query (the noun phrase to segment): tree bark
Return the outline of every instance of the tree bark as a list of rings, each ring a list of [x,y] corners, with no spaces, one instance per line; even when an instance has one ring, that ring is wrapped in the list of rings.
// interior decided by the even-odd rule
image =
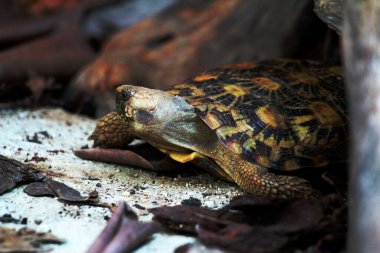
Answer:
[[[348,94],[350,107],[351,146],[350,183],[350,210],[348,247],[350,252],[379,252],[380,246],[380,221],[379,217],[380,209],[380,21],[380,2],[375,0],[347,0],[344,18],[343,41]]]

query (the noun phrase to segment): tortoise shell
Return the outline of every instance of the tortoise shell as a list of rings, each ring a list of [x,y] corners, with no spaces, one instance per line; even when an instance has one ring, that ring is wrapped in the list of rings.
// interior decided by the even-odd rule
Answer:
[[[345,160],[348,135],[347,112],[345,100],[344,86],[341,68],[335,65],[323,64],[311,61],[285,60],[269,60],[256,63],[250,63],[226,65],[206,72],[178,85],[173,86],[167,92],[185,98],[188,103],[194,106],[197,113],[210,128],[214,130],[220,139],[229,150],[241,155],[248,160],[268,168],[282,170],[292,170],[304,167],[318,167],[326,165],[332,162],[340,162]]]

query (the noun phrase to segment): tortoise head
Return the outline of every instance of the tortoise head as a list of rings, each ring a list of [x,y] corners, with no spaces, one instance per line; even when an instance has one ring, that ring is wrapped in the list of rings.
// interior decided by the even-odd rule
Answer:
[[[129,85],[121,85],[116,90],[116,97],[117,111],[124,121],[131,125],[131,130],[135,131],[137,135],[141,131],[145,132],[149,131],[151,134],[164,129],[166,125],[180,121],[189,113],[194,114],[194,108],[186,102],[183,98],[169,94],[164,91],[142,87]]]

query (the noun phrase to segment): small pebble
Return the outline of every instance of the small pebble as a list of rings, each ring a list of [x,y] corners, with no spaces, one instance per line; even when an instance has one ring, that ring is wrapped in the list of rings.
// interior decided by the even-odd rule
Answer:
[[[25,217],[21,219],[20,224],[25,225],[26,225],[28,221],[29,220]]]
[[[138,209],[143,210],[147,209],[146,208],[138,204],[137,204],[132,205]]]

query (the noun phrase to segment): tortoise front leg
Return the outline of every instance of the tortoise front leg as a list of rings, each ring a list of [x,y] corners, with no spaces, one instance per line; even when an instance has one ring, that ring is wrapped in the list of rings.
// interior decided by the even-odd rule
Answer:
[[[123,148],[127,147],[130,142],[135,138],[131,133],[129,128],[126,122],[124,122],[116,112],[110,112],[99,120],[95,129],[88,139],[94,140],[94,146],[104,148]]]

